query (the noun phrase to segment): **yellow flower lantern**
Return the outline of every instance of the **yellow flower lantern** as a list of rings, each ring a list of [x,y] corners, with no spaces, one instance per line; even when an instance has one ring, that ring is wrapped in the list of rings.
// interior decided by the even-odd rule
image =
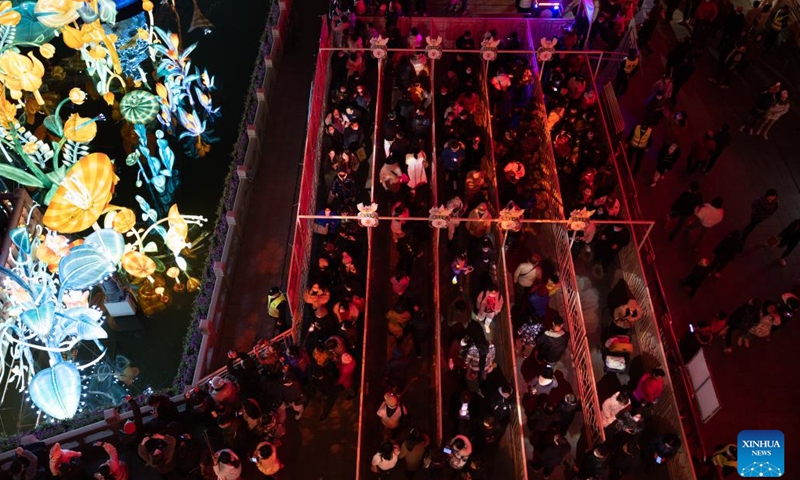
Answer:
[[[78,9],[83,3],[72,0],[38,0],[35,5],[34,12],[39,23],[51,28],[57,29],[75,21],[79,18]]]
[[[148,278],[156,271],[156,265],[154,261],[146,255],[136,251],[129,251],[123,255],[121,262],[122,268],[129,274],[135,277],[142,278]]]
[[[11,26],[17,26],[21,19],[21,15],[17,10],[13,10],[13,6],[11,1],[2,1],[0,4],[0,25]]]
[[[45,104],[39,92],[42,83],[42,78],[45,72],[42,62],[35,57],[31,51],[27,56],[15,52],[11,50],[6,50],[0,57],[0,81],[10,90],[12,98],[19,99],[22,91],[33,92],[39,104]]]
[[[188,292],[194,292],[198,290],[200,286],[200,280],[194,277],[190,277],[187,282],[186,284],[186,288]]]
[[[72,114],[67,120],[64,125],[64,137],[69,140],[81,143],[89,143],[94,139],[97,133],[97,126],[94,119],[81,117],[79,114]]]
[[[70,90],[69,95],[70,100],[73,104],[78,105],[82,105],[85,101],[88,95],[84,91],[79,88],[75,87]]]
[[[123,208],[117,212],[112,221],[112,228],[120,233],[124,233],[132,229],[136,222],[136,215],[131,209]]]
[[[43,223],[52,230],[64,233],[76,233],[84,230],[97,221],[111,199],[114,187],[118,179],[114,172],[114,168],[108,156],[100,152],[90,154],[79,161],[71,168],[55,193],[43,218]]]

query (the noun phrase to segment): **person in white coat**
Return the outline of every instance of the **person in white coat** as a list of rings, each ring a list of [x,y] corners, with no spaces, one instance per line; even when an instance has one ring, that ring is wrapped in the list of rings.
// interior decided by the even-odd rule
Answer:
[[[614,423],[617,419],[617,415],[626,409],[630,407],[631,403],[627,394],[623,392],[617,392],[604,401],[601,408],[601,419],[604,428],[608,427]]]
[[[405,163],[406,161],[408,180],[408,188],[415,189],[421,185],[427,184],[428,180],[426,172],[428,165],[426,154],[421,150],[419,150],[416,155],[407,153]]]
[[[241,480],[242,466],[239,457],[231,449],[224,449],[219,451],[214,455],[213,462],[213,468],[214,472],[217,476],[218,480]]]

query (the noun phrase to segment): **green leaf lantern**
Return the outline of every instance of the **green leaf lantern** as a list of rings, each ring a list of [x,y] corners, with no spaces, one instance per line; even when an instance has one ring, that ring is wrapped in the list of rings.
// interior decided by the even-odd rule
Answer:
[[[143,90],[135,90],[126,94],[120,102],[120,112],[127,121],[133,124],[146,124],[155,119],[160,110],[160,104],[157,96]]]

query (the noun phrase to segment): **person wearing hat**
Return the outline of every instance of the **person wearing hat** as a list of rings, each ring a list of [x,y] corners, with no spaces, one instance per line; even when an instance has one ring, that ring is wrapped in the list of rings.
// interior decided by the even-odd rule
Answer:
[[[267,302],[267,312],[269,317],[274,320],[275,324],[274,329],[274,334],[276,335],[291,327],[292,322],[287,299],[284,293],[277,286],[273,286],[268,293]]]
[[[405,406],[401,404],[398,398],[395,394],[389,392],[384,395],[384,400],[377,411],[377,415],[381,420],[381,422],[384,427],[392,436],[396,435],[397,430],[401,423],[403,416],[407,415],[407,410]]]
[[[581,406],[574,394],[568,392],[556,407],[556,411],[558,419],[558,424],[559,432],[562,436],[566,436],[568,431],[574,420],[577,413],[581,412]]]
[[[627,139],[628,144],[627,155],[629,164],[634,177],[637,175],[647,151],[650,147],[652,143],[653,133],[653,128],[648,122],[641,122],[632,129]]]
[[[238,387],[232,382],[218,375],[209,380],[210,394],[213,400],[219,404],[239,404],[239,396]]]

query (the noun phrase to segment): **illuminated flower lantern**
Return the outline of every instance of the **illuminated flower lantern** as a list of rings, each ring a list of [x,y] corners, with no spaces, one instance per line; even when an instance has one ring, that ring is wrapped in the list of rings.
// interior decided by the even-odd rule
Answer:
[[[0,4],[0,25],[9,26],[14,26],[18,25],[21,19],[21,14],[12,8],[12,1],[2,1]]]
[[[76,2],[73,0],[37,0],[35,8],[36,19],[42,24],[51,28],[57,29],[76,21],[79,17],[78,9],[83,2]]]
[[[156,269],[156,265],[154,261],[146,255],[137,251],[129,251],[123,255],[121,263],[123,269],[129,274],[138,278],[150,278]]]
[[[125,120],[133,124],[146,124],[154,120],[158,114],[161,107],[158,97],[150,93],[143,90],[135,90],[126,94],[120,102],[120,112]]]
[[[45,72],[44,65],[30,51],[27,56],[15,52],[11,50],[6,50],[0,57],[0,80],[10,92],[11,97],[16,100],[22,99],[22,91],[34,93],[37,102],[41,105],[45,103],[38,89],[42,86],[42,78]]]
[[[97,133],[97,125],[94,119],[90,118],[84,118],[77,114],[72,114],[65,123],[63,129],[64,137],[69,140],[80,143],[89,143],[94,139]]]
[[[95,223],[111,200],[114,187],[118,179],[114,172],[113,166],[108,156],[102,153],[92,153],[78,161],[69,171],[52,198],[43,218],[43,223],[53,230],[63,233],[75,233],[83,231]]]
[[[65,420],[73,417],[77,411],[80,404],[81,394],[81,378],[79,370],[74,364],[67,362],[56,363],[56,364],[37,373],[30,382],[28,389],[32,402],[46,414],[59,420]]]

